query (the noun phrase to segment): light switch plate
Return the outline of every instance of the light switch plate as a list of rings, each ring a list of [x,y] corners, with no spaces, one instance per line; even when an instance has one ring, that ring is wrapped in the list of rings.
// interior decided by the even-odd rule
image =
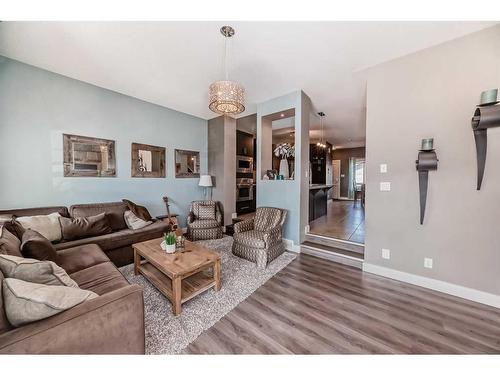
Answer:
[[[427,268],[432,269],[433,267],[433,259],[431,258],[424,258],[424,267]]]
[[[232,217],[231,215],[232,219],[233,219],[237,218],[237,213],[232,213]]]
[[[382,258],[385,259],[390,259],[390,250],[388,249],[384,249],[383,247],[382,252]]]
[[[390,191],[391,189],[391,183],[389,182],[380,182],[380,191]]]
[[[387,164],[380,164],[380,173],[387,173]]]

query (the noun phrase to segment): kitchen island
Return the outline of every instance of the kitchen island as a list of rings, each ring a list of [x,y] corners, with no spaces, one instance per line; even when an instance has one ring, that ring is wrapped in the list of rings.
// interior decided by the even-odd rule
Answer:
[[[309,188],[309,222],[327,214],[327,201],[328,191],[334,186],[329,184],[311,184]]]

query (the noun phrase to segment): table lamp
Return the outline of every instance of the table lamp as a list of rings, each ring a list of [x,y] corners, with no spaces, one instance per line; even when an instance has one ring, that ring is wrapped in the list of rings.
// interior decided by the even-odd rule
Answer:
[[[204,187],[204,198],[207,199],[207,189],[212,187],[212,177],[209,175],[201,175],[200,178],[198,186]],[[212,200],[212,190],[210,190],[210,200]]]

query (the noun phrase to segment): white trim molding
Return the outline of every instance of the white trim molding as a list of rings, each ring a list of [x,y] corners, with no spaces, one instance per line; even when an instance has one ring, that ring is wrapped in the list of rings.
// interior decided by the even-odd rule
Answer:
[[[300,253],[301,251],[300,246],[296,245],[295,245],[293,240],[282,238],[284,239],[282,239],[285,245],[286,250],[297,253]]]
[[[430,289],[458,297],[498,308],[500,308],[500,296],[470,288],[430,278],[388,268],[368,263],[363,263],[363,271],[400,281]]]

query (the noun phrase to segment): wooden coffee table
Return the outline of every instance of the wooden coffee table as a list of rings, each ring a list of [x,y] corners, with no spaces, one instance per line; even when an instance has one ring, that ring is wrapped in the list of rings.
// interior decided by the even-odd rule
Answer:
[[[133,244],[134,254],[134,271],[136,275],[140,273],[148,280],[164,295],[172,302],[174,315],[179,315],[181,311],[181,305],[197,295],[213,287],[215,291],[219,291],[221,287],[221,258],[219,254],[200,245],[186,240],[184,249],[170,255],[160,248],[163,238]]]

